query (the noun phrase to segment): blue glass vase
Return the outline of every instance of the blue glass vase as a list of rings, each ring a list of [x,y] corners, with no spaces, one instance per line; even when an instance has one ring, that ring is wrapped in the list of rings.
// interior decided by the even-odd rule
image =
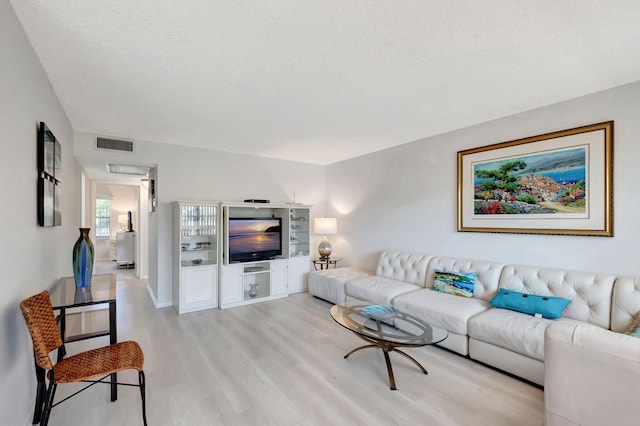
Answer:
[[[76,288],[89,287],[91,283],[94,259],[94,247],[89,235],[90,228],[79,228],[80,232],[80,235],[74,246],[72,255],[74,279]]]

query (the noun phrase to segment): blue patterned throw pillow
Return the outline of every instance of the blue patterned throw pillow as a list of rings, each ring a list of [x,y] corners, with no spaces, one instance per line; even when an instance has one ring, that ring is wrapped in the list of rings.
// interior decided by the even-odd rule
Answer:
[[[639,313],[636,318],[634,322],[630,328],[625,334],[635,337],[640,338],[640,313]]]
[[[431,290],[466,297],[473,297],[474,291],[474,286],[476,279],[476,272],[462,273],[454,272],[436,269],[435,272],[434,283]]]

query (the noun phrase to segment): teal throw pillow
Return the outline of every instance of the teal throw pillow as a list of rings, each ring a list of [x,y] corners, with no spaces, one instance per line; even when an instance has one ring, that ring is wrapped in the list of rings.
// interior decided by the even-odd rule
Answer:
[[[473,297],[474,291],[474,286],[476,279],[476,272],[462,273],[447,271],[436,269],[435,272],[435,280],[431,290],[466,297]]]
[[[553,319],[560,318],[564,309],[571,303],[568,299],[550,296],[544,296],[522,293],[502,288],[492,299],[489,304],[495,307],[511,310],[531,315],[540,314],[543,318]]]

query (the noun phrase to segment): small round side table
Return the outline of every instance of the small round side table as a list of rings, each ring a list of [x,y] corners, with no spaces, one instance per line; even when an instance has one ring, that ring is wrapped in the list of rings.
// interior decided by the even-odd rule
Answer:
[[[328,269],[332,264],[334,269],[335,267],[336,269],[337,262],[341,261],[342,259],[343,258],[335,257],[325,259],[321,258],[316,258],[312,259],[315,271]]]

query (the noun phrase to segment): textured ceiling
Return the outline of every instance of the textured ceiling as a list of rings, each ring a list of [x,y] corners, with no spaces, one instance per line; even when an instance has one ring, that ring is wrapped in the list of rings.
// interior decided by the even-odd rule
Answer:
[[[183,145],[322,164],[326,164],[635,81],[640,80],[640,1],[495,0],[491,1],[313,0],[213,0],[163,1],[10,0],[13,5],[74,128],[103,135]]]

